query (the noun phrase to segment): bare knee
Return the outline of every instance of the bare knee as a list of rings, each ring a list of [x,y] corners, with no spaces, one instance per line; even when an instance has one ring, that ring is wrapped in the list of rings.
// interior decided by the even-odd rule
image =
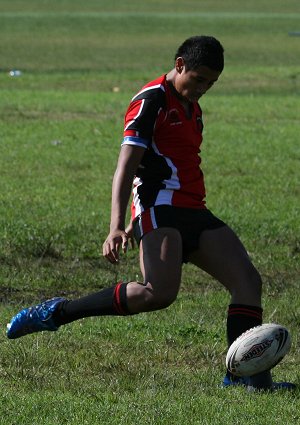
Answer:
[[[155,310],[164,309],[168,307],[176,300],[177,296],[177,291],[176,293],[172,292],[166,293],[157,293],[153,292],[146,287],[145,306],[145,311],[151,311]]]
[[[144,312],[157,310],[167,308],[176,300],[178,291],[176,290],[171,290],[162,292],[153,289],[152,285],[150,283],[144,284],[133,282],[128,284],[127,291],[127,301],[129,310],[133,313],[138,312]]]

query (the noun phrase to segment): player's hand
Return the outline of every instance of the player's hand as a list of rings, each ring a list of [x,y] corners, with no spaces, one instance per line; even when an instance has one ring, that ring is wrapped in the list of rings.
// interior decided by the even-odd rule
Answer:
[[[124,253],[126,253],[128,245],[128,240],[129,238],[127,234],[124,230],[117,230],[110,232],[110,233],[105,241],[103,245],[103,256],[109,261],[113,264],[120,262],[119,261],[119,252],[121,248]]]

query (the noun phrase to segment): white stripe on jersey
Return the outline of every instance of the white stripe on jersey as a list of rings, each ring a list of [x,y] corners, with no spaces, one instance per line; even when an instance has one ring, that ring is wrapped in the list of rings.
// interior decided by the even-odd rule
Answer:
[[[177,173],[177,168],[173,163],[169,157],[164,156],[164,158],[166,161],[169,167],[171,168],[172,172],[171,178],[167,180],[163,180],[163,184],[164,182],[166,184],[166,188],[169,189],[175,190],[180,189],[180,184],[179,179]],[[153,139],[152,144],[153,150],[159,155],[163,156],[159,151],[156,144],[155,143]]]
[[[141,204],[139,196],[137,192],[138,186],[143,182],[137,177],[136,177],[133,182],[133,186],[134,185],[132,193],[133,193],[133,203],[135,207],[135,217],[136,217],[144,211],[144,209]]]
[[[141,105],[137,114],[133,119],[134,120],[132,120],[125,126],[124,131],[127,130],[127,129],[136,119],[137,118],[139,117],[142,111],[145,101],[145,99],[142,99]],[[138,137],[138,134],[137,135]]]
[[[177,169],[169,158],[164,157],[172,171],[172,175],[170,179],[166,180],[163,180],[163,182],[166,186],[166,189],[162,189],[158,192],[156,200],[154,205],[172,205],[172,198],[175,190],[180,188],[180,185],[177,173]],[[143,182],[139,177],[135,177],[133,184],[133,202],[135,206],[135,218],[144,211],[144,209],[141,203],[140,198],[138,192],[138,188]],[[154,141],[153,140],[152,147],[156,154],[161,155]],[[156,226],[155,216],[152,221]]]
[[[165,92],[165,89],[163,85],[159,84],[158,85],[154,85],[154,86],[147,87],[143,89],[134,96],[131,101],[134,101],[136,97],[137,97],[141,94],[149,90],[151,90],[159,88]]]

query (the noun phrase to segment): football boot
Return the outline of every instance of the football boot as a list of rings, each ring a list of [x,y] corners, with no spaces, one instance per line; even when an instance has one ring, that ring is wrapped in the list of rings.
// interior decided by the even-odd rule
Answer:
[[[43,302],[37,305],[24,309],[15,315],[7,326],[7,337],[10,339],[15,339],[31,333],[43,331],[56,331],[59,327],[55,323],[52,317],[54,312],[57,308],[59,303],[64,302],[66,298],[58,297]]]

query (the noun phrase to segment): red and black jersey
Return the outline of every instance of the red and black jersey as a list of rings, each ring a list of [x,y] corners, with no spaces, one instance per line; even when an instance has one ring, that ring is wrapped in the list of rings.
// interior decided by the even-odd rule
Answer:
[[[132,214],[134,218],[147,209],[159,205],[172,205],[178,207],[205,209],[205,190],[203,174],[200,168],[201,159],[199,155],[202,138],[202,112],[198,103],[194,102],[191,117],[187,117],[186,111],[173,91],[166,79],[166,74],[149,83],[132,99],[125,116],[125,123],[123,144],[145,147],[145,153],[136,174],[134,181]]]

